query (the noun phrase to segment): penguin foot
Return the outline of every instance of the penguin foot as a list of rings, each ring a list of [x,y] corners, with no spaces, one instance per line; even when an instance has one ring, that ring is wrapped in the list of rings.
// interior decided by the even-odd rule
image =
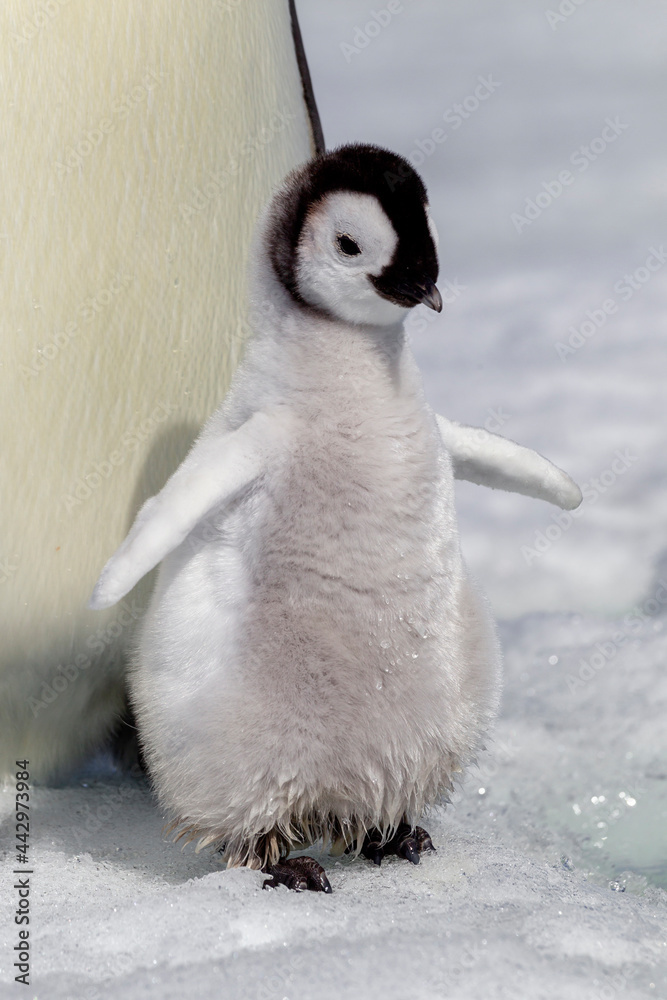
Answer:
[[[365,838],[361,853],[379,867],[384,856],[395,854],[408,860],[415,865],[419,864],[420,854],[426,851],[436,851],[430,836],[422,827],[411,828],[407,823],[400,823],[390,840],[382,845],[382,834],[376,830],[370,831]]]
[[[264,881],[263,888],[275,888],[281,884],[292,890],[299,892],[304,890],[321,891],[332,894],[332,888],[322,866],[312,858],[307,856],[300,856],[292,859],[284,858],[279,860],[276,864],[268,866],[263,871],[272,877]]]

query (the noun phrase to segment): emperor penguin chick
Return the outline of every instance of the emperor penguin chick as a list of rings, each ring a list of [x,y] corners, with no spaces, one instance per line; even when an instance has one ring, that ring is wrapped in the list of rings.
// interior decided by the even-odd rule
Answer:
[[[425,188],[407,160],[374,146],[352,145],[324,154],[290,175],[259,222],[252,262],[253,294],[250,313],[255,332],[227,397],[161,493],[144,504],[127,538],[101,574],[90,604],[104,608],[120,600],[145,573],[162,560],[154,595],[141,629],[130,685],[142,743],[158,797],[185,835],[219,847],[228,863],[262,869],[291,887],[331,890],[322,868],[310,858],[287,859],[289,851],[318,841],[363,852],[377,862],[389,851],[416,861],[431,840],[416,824],[425,806],[447,797],[455,778],[475,756],[499,701],[499,653],[490,612],[468,576],[461,554],[454,507],[452,460],[436,416],[427,403],[402,322],[419,302],[440,311],[437,255]]]

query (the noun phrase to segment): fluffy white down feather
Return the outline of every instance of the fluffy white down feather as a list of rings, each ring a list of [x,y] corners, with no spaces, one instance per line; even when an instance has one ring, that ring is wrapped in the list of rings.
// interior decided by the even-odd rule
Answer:
[[[93,598],[94,607],[113,603],[166,554],[139,638],[130,682],[144,747],[159,798],[183,830],[203,843],[224,844],[227,863],[258,867],[318,837],[349,845],[369,826],[388,832],[405,817],[414,823],[427,805],[446,797],[456,777],[475,755],[499,702],[500,656],[490,611],[468,576],[461,556],[454,509],[452,458],[466,477],[571,505],[570,479],[534,453],[489,434],[470,460],[468,430],[436,417],[424,399],[420,377],[400,325],[362,326],[297,309],[266,263],[261,226],[255,243],[254,314],[264,318],[223,404],[161,494],[144,506],[126,542],[106,566]]]

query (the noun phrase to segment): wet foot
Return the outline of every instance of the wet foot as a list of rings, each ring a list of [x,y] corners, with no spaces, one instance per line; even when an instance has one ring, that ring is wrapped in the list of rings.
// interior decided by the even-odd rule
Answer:
[[[361,852],[364,856],[375,864],[379,866],[385,856],[395,854],[410,861],[414,864],[419,864],[420,854],[426,851],[436,851],[428,833],[422,827],[415,827],[414,831],[407,823],[400,823],[392,837],[386,844],[381,844],[382,837],[379,831],[375,830],[369,832],[365,839]]]
[[[281,884],[292,890],[297,891],[311,890],[329,893],[333,891],[323,868],[313,858],[306,856],[300,856],[292,859],[284,858],[263,870],[272,878],[264,881],[263,888],[274,888]]]

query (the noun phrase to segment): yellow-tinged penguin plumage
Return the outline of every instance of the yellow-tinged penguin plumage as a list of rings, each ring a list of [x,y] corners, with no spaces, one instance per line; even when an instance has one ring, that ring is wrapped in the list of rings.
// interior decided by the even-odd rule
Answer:
[[[185,455],[199,427],[224,394],[247,334],[245,277],[248,247],[256,215],[284,174],[323,145],[291,1],[262,0],[141,3],[127,0],[106,4],[56,2],[43,11],[25,0],[0,8],[0,72],[7,82],[0,148],[3,206],[0,222],[0,273],[3,356],[0,368],[1,471],[0,476],[0,768],[9,773],[17,759],[29,758],[32,777],[43,780],[69,767],[103,740],[120,717],[124,703],[124,649],[148,600],[150,583],[140,586],[122,606],[96,616],[84,606],[100,566],[124,536],[138,506],[160,488]]]

